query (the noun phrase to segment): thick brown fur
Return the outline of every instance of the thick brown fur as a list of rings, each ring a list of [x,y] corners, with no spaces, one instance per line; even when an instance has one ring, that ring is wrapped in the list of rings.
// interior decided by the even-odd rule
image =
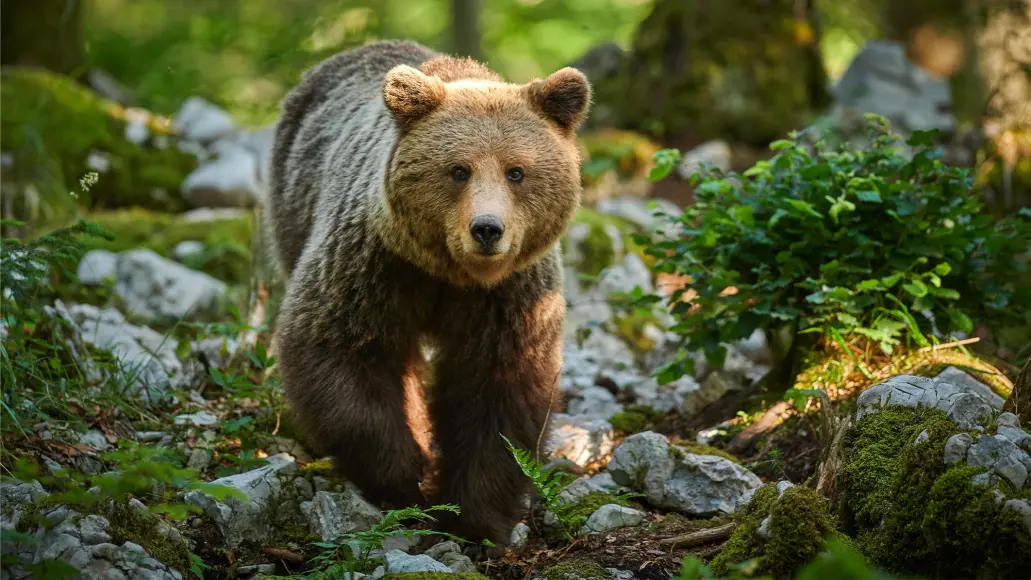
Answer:
[[[414,43],[387,41],[338,54],[311,70],[285,100],[273,150],[268,220],[283,273],[291,278],[277,324],[280,370],[291,407],[309,438],[334,458],[338,469],[371,499],[396,505],[459,504],[461,516],[440,521],[444,530],[474,540],[485,538],[504,546],[521,514],[528,483],[503,443],[502,434],[518,447],[538,451],[547,438],[547,417],[557,395],[565,305],[557,243],[576,210],[581,194],[575,130],[587,113],[591,90],[582,74],[570,68],[524,85],[509,84],[478,62],[442,56]],[[468,224],[489,212],[506,226],[492,253],[478,252]],[[433,464],[437,473],[428,498],[419,486]],[[421,353],[422,340],[436,345],[431,368]],[[465,167],[467,179],[456,179],[455,166]],[[425,401],[425,382],[433,383],[431,401]]]

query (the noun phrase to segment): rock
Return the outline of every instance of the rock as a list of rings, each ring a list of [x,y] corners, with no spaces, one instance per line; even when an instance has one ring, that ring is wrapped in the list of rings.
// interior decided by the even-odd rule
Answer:
[[[353,485],[347,483],[343,492],[335,493],[320,491],[314,494],[309,522],[311,532],[318,535],[325,541],[332,541],[344,534],[367,529],[380,521],[383,516],[379,509],[367,502]]]
[[[166,433],[161,431],[138,431],[136,434],[136,438],[139,442],[146,443],[151,443],[159,441],[166,436]]]
[[[577,503],[585,497],[592,493],[600,492],[607,493],[615,493],[619,487],[608,473],[601,473],[592,477],[582,477],[574,480],[565,486],[558,495],[559,499],[563,502],[569,504]]]
[[[686,392],[682,401],[680,409],[685,416],[690,417],[697,415],[709,405],[731,392],[739,390],[745,386],[739,378],[729,372],[721,371],[713,371],[707,376],[698,389]]]
[[[1019,513],[1022,517],[1022,521],[1027,532],[1031,535],[1031,505],[1026,500],[1020,499],[1011,499],[1004,502],[1003,506],[1003,510],[1011,510]]]
[[[219,418],[213,413],[206,411],[201,411],[195,413],[178,415],[174,419],[175,425],[183,425],[190,424],[196,427],[202,428],[216,426],[219,422]]]
[[[927,430],[924,430],[920,433],[919,433],[915,441],[916,444],[919,444],[928,442],[930,438],[929,434]]]
[[[691,394],[700,390],[700,384],[692,377],[686,375],[670,383],[660,386],[656,378],[650,377],[630,388],[638,403],[646,405],[662,413],[666,413],[672,410],[681,408]],[[694,407],[697,403],[691,403],[690,407]]]
[[[631,435],[616,449],[607,469],[617,483],[643,492],[648,503],[657,507],[674,510],[690,515],[707,516],[721,512],[733,513],[742,496],[762,485],[759,478],[739,465],[722,457],[684,453],[671,449],[665,437],[652,431]]]
[[[625,255],[622,262],[606,268],[600,275],[596,283],[595,290],[599,295],[606,297],[613,293],[628,293],[638,286],[646,294],[652,293],[654,289],[652,273],[637,253],[630,253]]]
[[[268,575],[274,575],[276,571],[276,564],[262,564],[258,565],[241,566],[235,571],[242,576],[249,576],[257,574]]]
[[[622,196],[599,200],[594,206],[598,212],[618,217],[637,226],[646,231],[652,231],[661,225],[665,225],[666,218],[655,216],[656,212],[672,216],[682,215],[683,211],[675,204],[667,200],[659,198],[646,199]],[[657,206],[652,210],[651,205]]]
[[[993,467],[993,472],[1002,478],[1010,482],[1015,488],[1020,489],[1024,487],[1028,477],[1028,469],[1021,460],[1013,455],[1000,458]]]
[[[110,251],[97,249],[87,252],[81,260],[77,268],[76,276],[83,285],[90,286],[95,286],[99,285],[106,279],[115,280],[117,271],[117,255]]]
[[[87,304],[75,304],[67,307],[59,300],[51,307],[44,307],[47,312],[68,322],[76,340],[86,342],[96,347],[110,351],[118,361],[118,371],[124,375],[124,381],[130,384],[130,393],[138,396],[146,402],[155,402],[170,390],[189,387],[193,379],[183,366],[175,352],[175,340],[170,340],[150,328],[129,324],[118,310],[110,307],[102,310]]]
[[[706,165],[726,173],[731,169],[732,153],[729,145],[721,140],[713,140],[701,144],[683,155],[677,170],[680,177],[686,180]]]
[[[638,510],[616,504],[608,504],[602,506],[592,514],[582,528],[581,533],[602,533],[625,527],[637,526],[644,520],[645,514]]]
[[[947,80],[937,78],[925,72],[907,58],[905,44],[886,40],[871,40],[855,58],[834,89],[838,105],[853,109],[860,113],[874,113],[886,117],[897,131],[907,133],[918,130],[938,129],[946,133],[954,130],[956,121],[950,110],[952,103],[951,90]]]
[[[280,479],[281,475],[290,475],[296,471],[296,464],[277,455],[267,458],[268,465],[243,473],[218,479],[211,483],[215,485],[225,486],[243,494],[244,500],[233,497],[226,497],[222,502],[197,490],[188,492],[184,498],[187,503],[201,508],[220,530],[229,548],[236,548],[243,540],[264,541],[269,538],[272,515],[268,512],[274,507],[282,486]]]
[[[198,448],[190,451],[188,458],[187,465],[188,468],[201,472],[205,471],[209,466],[211,462],[211,456],[207,450]]]
[[[451,573],[450,568],[427,555],[410,555],[398,550],[392,550],[385,553],[383,557],[384,561],[384,570],[386,574],[396,574],[418,572],[438,572]]]
[[[581,466],[597,461],[612,451],[614,444],[614,433],[612,425],[606,420],[599,419],[586,415],[572,416],[558,413],[553,416],[550,443],[548,447],[550,455],[556,457],[563,457]]]
[[[162,257],[148,249],[136,249],[119,254],[115,291],[124,301],[127,311],[143,318],[152,320],[169,319],[182,319],[197,320],[209,317],[220,309],[227,289],[226,284],[202,272],[196,271]]]
[[[261,200],[262,193],[258,160],[251,152],[241,147],[234,147],[223,152],[213,161],[203,164],[188,176],[182,185],[183,197],[195,207],[251,207]]]
[[[569,403],[567,411],[569,415],[588,415],[601,419],[608,420],[611,416],[624,410],[622,405],[616,401],[615,396],[608,390],[600,387],[590,386],[581,390],[580,395]]]
[[[996,420],[996,424],[1000,427],[1005,427],[1020,428],[1019,421],[1016,415],[1012,413],[1008,412],[1004,412],[999,415]]]
[[[173,126],[184,138],[204,143],[211,142],[232,132],[235,127],[232,117],[228,112],[200,97],[190,97],[183,104],[173,118]]]
[[[564,355],[562,375],[560,384],[563,391],[580,390],[594,385],[601,379],[607,379],[621,388],[628,387],[645,379],[637,371],[632,352],[622,340],[597,328],[592,328],[588,337],[580,345],[573,341],[567,341],[564,346]]]
[[[193,352],[197,354],[203,364],[210,368],[224,369],[228,365],[229,361],[238,348],[239,344],[236,339],[229,337],[209,336],[193,343],[192,348]]]
[[[511,535],[510,544],[511,549],[517,552],[521,551],[528,543],[531,531],[528,525],[522,522],[518,522],[514,527]]]
[[[1019,427],[1001,426],[997,428],[997,435],[1004,437],[1012,442],[1026,451],[1031,451],[1031,435]]]
[[[179,214],[179,218],[184,223],[204,223],[239,219],[248,215],[248,210],[240,208],[234,208],[226,207],[218,208],[202,207],[189,210]]]
[[[944,450],[944,462],[949,465],[966,462],[967,452],[973,442],[973,438],[968,434],[964,433],[960,433],[952,436],[946,443]]]
[[[452,541],[446,541],[437,544],[426,550],[424,554],[445,565],[454,573],[463,573],[467,572],[474,573],[478,570],[470,558],[462,553],[460,546],[456,543]]]
[[[185,240],[176,245],[173,250],[173,255],[180,263],[191,256],[202,254],[204,251],[205,247],[202,242],[194,240]]]
[[[983,430],[981,424],[992,412],[992,407],[978,395],[964,391],[950,383],[928,378],[909,375],[899,375],[865,390],[858,398],[857,421],[867,414],[874,412],[889,404],[911,407],[923,406],[939,408],[945,412],[961,428]]]
[[[111,446],[106,437],[102,432],[96,429],[92,429],[79,436],[80,442],[93,448],[99,451],[105,451],[111,448]]]
[[[954,366],[949,366],[936,376],[935,380],[942,383],[948,383],[958,388],[964,392],[976,395],[992,406],[997,411],[1002,409],[1005,402],[1004,398],[996,393],[987,385],[979,381],[964,371]]]

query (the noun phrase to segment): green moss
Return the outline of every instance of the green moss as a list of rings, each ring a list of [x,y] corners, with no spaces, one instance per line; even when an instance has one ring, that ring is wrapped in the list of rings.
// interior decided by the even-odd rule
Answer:
[[[876,564],[898,572],[936,577],[1014,577],[1031,566],[1031,538],[1015,512],[1004,512],[995,500],[995,490],[1014,498],[1014,491],[1004,482],[980,486],[972,484],[972,477],[985,470],[962,465],[946,466],[942,460],[945,442],[960,430],[939,409],[890,407],[866,416],[847,434],[845,442],[845,461],[839,474],[839,514],[845,529],[856,537],[857,544]],[[917,444],[914,440],[925,429],[929,436],[927,441]],[[1022,498],[1031,495],[1023,490]]]
[[[738,525],[726,546],[712,562],[711,569],[718,574],[728,574],[733,565],[748,560],[755,560],[758,566],[757,572],[779,578],[789,578],[823,550],[825,539],[840,536],[835,529],[836,521],[830,513],[828,501],[814,490],[803,486],[790,487],[778,498],[776,484],[770,483],[758,489],[752,502],[735,517]],[[764,519],[769,516],[767,539],[760,536],[758,532]]]
[[[615,430],[621,433],[628,435],[645,431],[655,424],[659,422],[664,418],[664,414],[647,405],[639,404],[634,404],[626,407],[625,410],[610,417],[609,421]]]
[[[589,517],[602,506],[612,504],[630,507],[633,503],[616,495],[606,492],[591,492],[574,504],[566,504],[560,512],[556,514],[567,527],[572,530],[579,530],[586,522]]]
[[[197,241],[202,243],[205,249],[201,254],[187,258],[184,262],[189,267],[203,271],[231,285],[241,284],[249,280],[251,265],[250,249],[253,226],[253,216],[249,213],[244,213],[239,216],[200,222],[188,221],[178,215],[150,211],[138,208],[93,213],[87,217],[115,236],[111,242],[98,238],[83,238],[83,244],[86,250],[101,249],[117,252],[138,248],[148,248],[165,257],[171,258],[176,245],[184,241]]]
[[[614,334],[625,342],[633,352],[640,355],[651,351],[655,345],[655,340],[647,335],[646,330],[649,325],[658,328],[663,328],[662,324],[654,313],[635,309],[629,313],[617,315],[614,320]]]
[[[25,186],[31,185],[38,193],[41,203],[33,204],[21,187],[16,188],[15,216],[44,224],[65,220],[74,215],[76,204],[91,208],[141,206],[168,211],[180,211],[186,207],[180,193],[180,184],[197,163],[193,156],[180,150],[172,143],[162,148],[150,144],[136,145],[125,138],[124,110],[117,104],[105,100],[66,77],[39,70],[10,69],[3,72],[0,88],[0,136],[4,149],[14,156],[13,168],[4,176],[9,182]],[[80,192],[79,180],[91,170],[87,160],[94,151],[109,156],[109,169],[99,173],[99,181],[76,201],[68,192]],[[151,134],[161,129],[160,123],[152,123]]]
[[[688,440],[682,440],[675,445],[684,449],[691,454],[704,455],[713,455],[725,458],[735,463],[740,464],[740,460],[732,454],[717,448],[707,445]]]
[[[118,503],[109,518],[111,536],[114,543],[119,545],[126,541],[130,541],[141,546],[154,558],[172,568],[184,573],[190,570],[190,552],[184,541],[173,542],[159,532],[158,527],[160,521],[158,517],[152,514],[134,509],[126,503]]]
[[[591,561],[578,559],[560,563],[550,567],[542,571],[541,576],[547,580],[607,580],[610,576],[601,565]]]
[[[316,476],[316,475],[325,477],[335,475],[336,473],[332,460],[328,459],[320,459],[307,464],[300,470],[301,474],[307,477]]]

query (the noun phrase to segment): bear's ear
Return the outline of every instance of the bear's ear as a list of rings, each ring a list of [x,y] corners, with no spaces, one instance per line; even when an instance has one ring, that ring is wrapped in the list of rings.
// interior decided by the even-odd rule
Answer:
[[[417,69],[407,65],[397,65],[386,74],[383,87],[383,98],[387,107],[393,114],[399,126],[404,130],[414,122],[426,116],[439,106],[446,96],[446,87],[440,79],[428,76]]]
[[[591,88],[585,75],[577,69],[566,67],[557,71],[545,79],[534,80],[525,87],[532,105],[542,114],[556,123],[562,128],[570,132],[575,131],[587,117],[591,96]]]

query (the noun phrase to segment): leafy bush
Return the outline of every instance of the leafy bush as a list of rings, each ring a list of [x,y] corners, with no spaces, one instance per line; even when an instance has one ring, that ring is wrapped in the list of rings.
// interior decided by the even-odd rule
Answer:
[[[1031,326],[1031,288],[1021,283],[1027,267],[1021,260],[1031,241],[1031,213],[1027,209],[1000,223],[981,211],[981,204],[970,192],[972,180],[965,170],[949,167],[940,160],[942,150],[930,147],[933,135],[919,132],[906,142],[915,149],[911,158],[902,155],[899,138],[891,133],[882,117],[867,116],[868,145],[860,149],[832,148],[822,141],[809,148],[804,132],[770,144],[776,154],[739,175],[708,171],[693,178],[696,204],[668,220],[680,234],[638,239],[656,259],[655,272],[685,276],[688,282],[667,300],[677,324],[671,329],[683,336],[687,352],[701,350],[718,367],[727,353],[723,344],[750,336],[756,328],[768,330],[785,323],[794,324],[796,333],[817,333],[824,343],[871,342],[889,355],[896,346],[926,346],[936,339],[928,335],[972,331],[975,323]],[[661,383],[693,371],[691,359],[683,352],[657,371]],[[668,175],[681,157],[674,149],[656,153],[652,180]],[[638,306],[663,302],[663,297],[635,292],[631,297]]]

